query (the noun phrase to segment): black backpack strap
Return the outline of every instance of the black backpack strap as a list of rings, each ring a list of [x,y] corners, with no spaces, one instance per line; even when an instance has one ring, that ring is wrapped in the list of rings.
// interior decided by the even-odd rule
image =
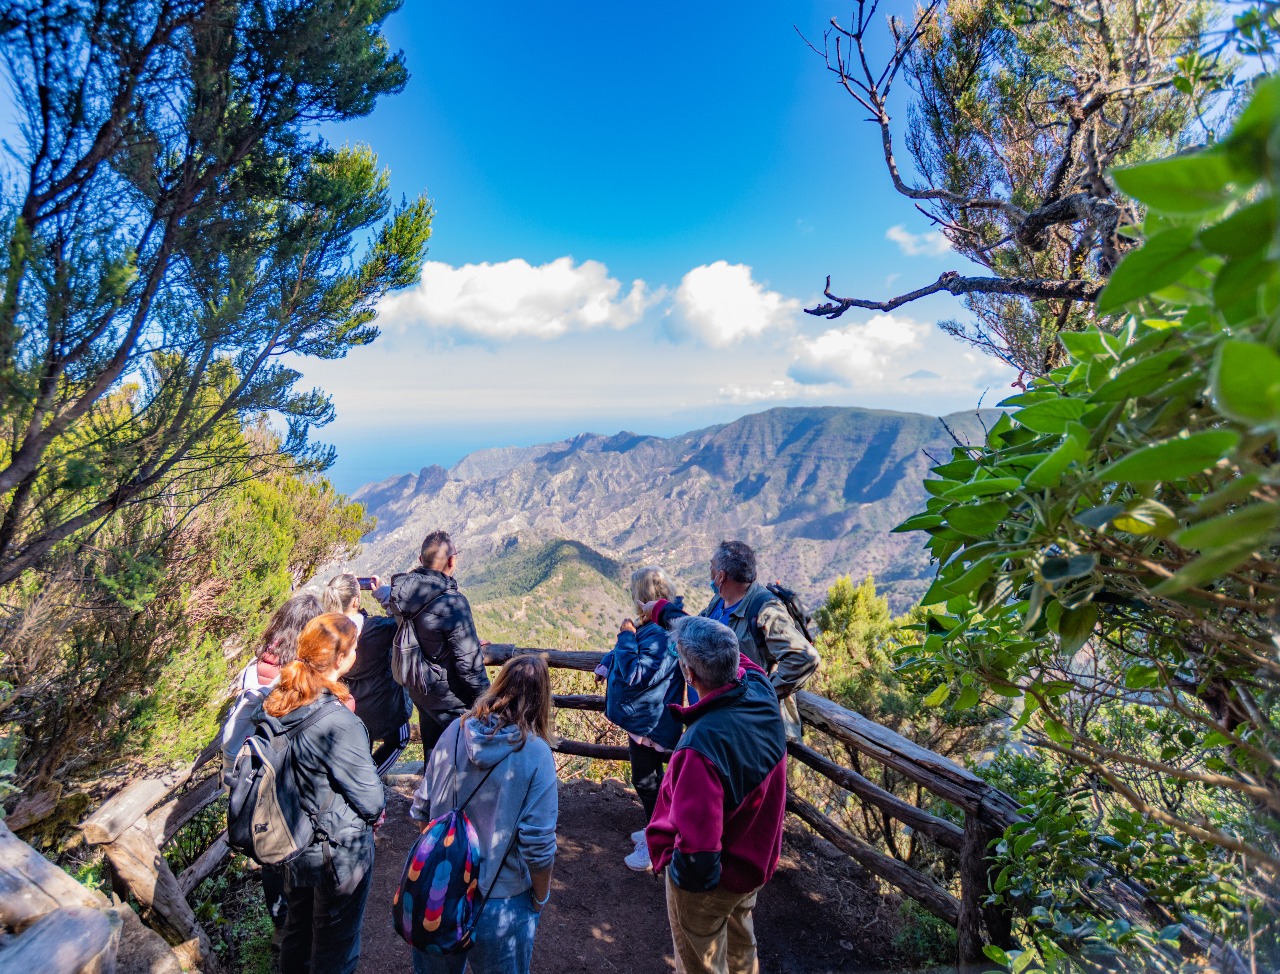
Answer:
[[[456,810],[460,815],[469,804],[494,771],[510,756],[510,752],[492,766],[487,771],[465,802],[458,806]]]
[[[418,616],[442,597],[449,593],[450,589],[446,588],[439,593],[411,614],[406,615],[402,615],[403,621],[411,624]]]
[[[328,712],[325,707],[321,706],[302,720],[291,727],[285,729],[284,736],[291,740],[300,734],[302,730],[309,726]],[[343,706],[340,700],[336,700],[332,701],[338,706]]]
[[[518,839],[518,827],[513,829],[513,833],[491,883],[489,889],[484,895],[476,912],[474,923],[478,923],[479,918],[496,885],[507,860]],[[532,785],[532,776],[526,790],[526,800]]]
[[[302,800],[302,791],[299,787],[298,794],[300,805],[311,820],[315,835],[320,839],[323,846],[322,852],[325,868],[331,868],[331,854],[328,835],[319,824],[319,816],[330,808],[337,795],[333,791],[323,806],[311,811]],[[284,735],[290,743],[306,728],[331,711],[327,707],[322,705],[295,725],[285,730]],[[345,707],[340,700],[334,699],[333,704],[339,707]],[[290,760],[296,777],[297,769],[291,756]]]

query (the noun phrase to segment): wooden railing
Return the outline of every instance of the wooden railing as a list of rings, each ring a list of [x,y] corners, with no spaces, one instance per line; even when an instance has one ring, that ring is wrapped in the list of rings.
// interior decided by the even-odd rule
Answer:
[[[1004,909],[983,905],[990,894],[991,845],[1018,816],[1018,804],[1013,798],[945,758],[860,715],[813,693],[802,691],[796,697],[805,725],[874,760],[963,811],[963,827],[938,817],[886,791],[853,770],[838,765],[804,743],[791,742],[787,748],[794,759],[893,818],[959,854],[960,894],[958,898],[934,879],[870,845],[821,813],[814,805],[795,795],[788,795],[787,810],[869,871],[898,889],[957,930],[958,961],[964,965],[982,963],[984,942],[1011,948],[1012,916]],[[543,654],[551,667],[591,672],[601,660],[602,653],[541,650],[493,643],[486,648],[486,664],[497,665],[518,654]],[[611,760],[627,760],[628,748],[562,739],[555,748],[559,753]],[[556,695],[557,708],[602,711],[605,698],[591,695]]]
[[[960,855],[960,893],[958,898],[931,877],[886,854],[843,828],[806,800],[794,795],[788,797],[787,810],[869,871],[919,902],[923,908],[956,928],[960,964],[980,963],[984,941],[1008,947],[1012,920],[1006,912],[982,905],[989,893],[990,843],[1018,818],[1016,801],[948,760],[825,698],[803,691],[796,697],[805,725],[878,762],[963,811],[965,824],[958,826],[893,795],[851,769],[839,765],[804,743],[789,743],[791,757],[891,817]],[[192,763],[131,782],[97,809],[79,828],[87,844],[103,849],[119,892],[135,899],[147,924],[164,938],[184,966],[215,974],[218,965],[208,937],[186,899],[230,854],[225,831],[183,872],[175,876],[161,852],[180,830],[221,795],[217,739]],[[26,935],[31,945],[66,932],[69,921],[84,927],[86,945],[104,944],[99,952],[113,950],[119,924],[72,912],[32,926]],[[516,655],[541,654],[552,668],[592,672],[603,656],[597,652],[569,652],[493,644],[485,647],[486,664],[497,666]],[[562,738],[554,747],[561,754],[604,760],[627,761],[628,748]],[[81,893],[46,902],[33,915],[91,907],[101,913],[108,902],[49,865]],[[560,709],[603,712],[604,697],[584,694],[557,694],[553,703]],[[24,880],[5,874],[4,845],[0,840],[0,894],[21,887]],[[13,842],[45,861],[5,830]],[[37,974],[44,969],[37,966],[23,974]],[[61,970],[80,969],[68,963]]]
[[[183,827],[221,795],[219,750],[220,738],[214,738],[194,761],[161,774],[135,780],[111,797],[79,826],[86,844],[101,849],[109,865],[115,889],[138,903],[143,920],[171,946],[183,968],[199,969],[211,974],[219,969],[208,935],[199,922],[186,897],[231,854],[224,831],[185,871],[175,876],[162,852]]]

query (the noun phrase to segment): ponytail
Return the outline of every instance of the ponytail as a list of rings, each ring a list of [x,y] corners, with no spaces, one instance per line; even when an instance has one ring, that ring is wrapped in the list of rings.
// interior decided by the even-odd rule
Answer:
[[[321,595],[324,611],[334,613],[346,613],[350,608],[352,604],[358,601],[360,592],[358,580],[354,574],[344,573],[333,577],[327,582]]]
[[[355,624],[343,614],[327,613],[311,620],[299,635],[297,658],[282,668],[278,684],[264,703],[264,710],[270,716],[278,718],[315,701],[326,689],[344,702],[352,696],[343,683],[326,677],[354,649],[358,634]]]

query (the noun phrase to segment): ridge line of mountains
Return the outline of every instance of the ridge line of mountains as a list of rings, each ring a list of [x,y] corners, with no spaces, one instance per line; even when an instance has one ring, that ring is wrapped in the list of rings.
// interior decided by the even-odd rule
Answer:
[[[624,431],[613,435],[587,433],[544,445],[484,449],[470,454],[448,469],[435,465],[364,486],[351,495],[379,519],[358,557],[329,569],[386,576],[413,567],[421,539],[429,530],[447,529],[460,549],[458,580],[472,601],[483,638],[525,640],[567,648],[610,641],[618,619],[631,612],[625,586],[631,570],[643,564],[662,564],[698,610],[705,602],[709,554],[721,538],[739,538],[757,549],[762,577],[782,579],[815,605],[838,575],[873,576],[896,612],[905,610],[924,592],[930,570],[922,534],[891,535],[892,528],[925,506],[923,481],[934,460],[945,461],[955,440],[979,444],[999,413],[993,409],[943,417],[847,407],[779,407],[721,424],[666,438]]]

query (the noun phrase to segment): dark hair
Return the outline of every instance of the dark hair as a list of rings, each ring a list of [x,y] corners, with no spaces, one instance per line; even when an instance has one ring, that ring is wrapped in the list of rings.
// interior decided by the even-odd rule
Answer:
[[[532,735],[551,741],[552,697],[548,664],[541,655],[528,654],[511,658],[502,667],[489,688],[479,697],[470,713],[473,718],[482,719],[490,715],[497,715],[500,726],[515,725],[520,729],[522,742]]]
[[[298,637],[307,624],[324,611],[320,601],[314,594],[303,592],[295,595],[285,602],[273,615],[261,637],[254,655],[260,660],[269,653],[275,656],[281,668],[296,659]]]
[[[264,705],[265,713],[278,718],[312,702],[326,689],[345,702],[351,695],[343,683],[330,680],[324,675],[355,649],[358,633],[356,626],[347,616],[337,613],[325,613],[311,620],[298,638],[297,658],[282,668],[277,686],[268,697]]]
[[[721,541],[712,558],[713,563],[719,570],[723,571],[731,581],[743,584],[750,584],[756,580],[757,574],[755,553],[748,545],[740,541],[726,541]]]
[[[448,558],[456,553],[456,549],[448,533],[442,530],[429,533],[424,539],[421,547],[420,558],[422,566],[429,569],[434,567],[438,561],[447,561]]]

